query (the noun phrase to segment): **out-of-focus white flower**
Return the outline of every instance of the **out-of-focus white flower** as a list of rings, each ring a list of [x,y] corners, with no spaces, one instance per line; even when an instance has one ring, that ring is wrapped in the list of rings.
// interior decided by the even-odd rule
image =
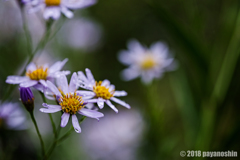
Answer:
[[[9,103],[11,102],[7,103],[0,104],[0,128],[4,127],[8,129],[19,130],[25,129],[27,128],[26,119],[25,115],[23,111],[17,103]]]
[[[84,18],[80,18],[76,19],[72,19],[65,23],[60,32],[58,35],[60,43],[64,44],[62,45],[67,45],[74,48],[83,50],[84,51],[91,51],[95,49],[99,46],[102,33],[101,30],[100,26],[96,23],[88,19]]]
[[[47,108],[41,108],[40,111],[46,113],[54,113],[60,111],[64,112],[63,113],[61,117],[61,127],[65,127],[67,124],[71,115],[72,119],[72,123],[74,128],[77,133],[81,133],[81,129],[77,118],[76,113],[92,118],[98,119],[104,116],[102,113],[92,110],[84,108],[87,103],[85,102],[84,101],[84,97],[79,96],[76,91],[78,87],[77,82],[78,77],[76,73],[73,73],[72,77],[71,78],[69,86],[65,75],[61,75],[58,79],[58,89],[52,82],[48,81],[47,82],[48,89],[51,90],[56,98],[57,102],[58,101],[59,105],[51,105],[44,103],[42,105]]]
[[[97,82],[94,78],[90,70],[87,67],[86,71],[86,75],[87,75],[86,77],[82,71],[80,71],[78,72],[78,76],[79,86],[85,89],[92,90],[90,91],[77,91],[78,94],[89,98],[88,102],[97,103],[100,109],[101,109],[104,107],[104,103],[105,103],[117,113],[118,113],[118,109],[112,104],[110,100],[111,100],[129,109],[131,108],[130,105],[121,100],[115,97],[127,96],[127,92],[123,91],[115,91],[115,86],[110,84],[110,81],[105,79],[105,80]]]
[[[43,9],[44,10],[43,15],[44,18],[47,19],[51,18],[55,20],[60,18],[61,12],[66,16],[66,17],[71,18],[73,17],[73,13],[68,9],[78,9],[87,7],[96,3],[96,1],[94,0],[33,0],[32,2],[33,8],[29,10],[29,13],[35,12],[41,9]]]
[[[58,77],[62,74],[66,74],[64,75],[70,74],[70,71],[60,71],[65,64],[68,60],[69,59],[65,59],[65,60],[57,62],[50,67],[46,64],[42,66],[39,66],[33,63],[33,62],[28,65],[26,69],[26,76],[8,76],[6,82],[6,83],[13,84],[20,84],[20,87],[32,87],[32,86],[41,91],[43,90],[43,87],[47,87],[46,80],[53,80],[53,79]]]
[[[135,110],[128,111],[124,111],[116,115],[111,113],[105,113],[105,118],[100,121],[101,125],[97,125],[94,121],[87,121],[83,125],[85,131],[83,137],[84,137],[81,141],[82,146],[84,144],[83,148],[93,160],[103,159],[106,160],[131,160],[136,159],[136,151],[141,142],[141,138],[144,128],[144,124],[141,116],[139,112]]]
[[[146,48],[146,47],[141,45],[138,41],[134,40],[133,40],[128,43],[128,50],[126,51],[121,51],[119,54],[119,61],[126,65],[130,67],[122,71],[122,78],[127,81],[130,80],[134,79],[140,76],[143,82],[147,84],[151,82],[154,78],[161,78],[164,72],[173,69],[173,63],[174,59],[170,57],[168,46],[165,44],[161,42],[157,42],[153,44],[152,44],[150,48]]]

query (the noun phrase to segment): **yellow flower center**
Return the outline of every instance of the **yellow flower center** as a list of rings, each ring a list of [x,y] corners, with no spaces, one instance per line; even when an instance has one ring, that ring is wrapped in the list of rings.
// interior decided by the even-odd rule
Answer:
[[[37,69],[33,71],[27,71],[26,76],[28,76],[30,79],[35,80],[40,80],[41,79],[46,80],[48,73],[47,74],[48,68],[44,69],[42,68],[44,67],[37,67]]]
[[[140,63],[141,68],[144,70],[152,69],[156,64],[156,61],[155,61],[153,56],[147,55],[149,56],[146,56],[144,60]]]
[[[108,87],[107,89],[105,86],[101,86],[102,82],[102,81],[97,82],[96,80],[95,85],[93,88],[93,90],[96,94],[96,97],[100,97],[104,99],[110,99],[112,96],[113,98],[114,90],[110,92]]]
[[[48,6],[59,6],[61,2],[61,0],[45,0],[45,4]]]
[[[60,98],[60,102],[59,104],[61,105],[62,109],[65,113],[75,114],[81,109],[84,107],[82,97],[77,95],[75,91],[74,94],[69,93],[69,94],[64,95]]]

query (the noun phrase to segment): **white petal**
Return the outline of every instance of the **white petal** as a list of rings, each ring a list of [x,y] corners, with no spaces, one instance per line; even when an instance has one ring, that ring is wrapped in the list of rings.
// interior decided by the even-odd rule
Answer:
[[[109,107],[113,109],[116,113],[118,113],[118,109],[108,100],[107,99],[106,103]]]
[[[89,99],[91,100],[86,100],[83,102],[90,103],[97,103],[98,101],[98,99]]]
[[[68,113],[63,113],[63,115],[61,117],[61,127],[65,127],[67,125],[69,118],[70,114]]]
[[[115,91],[114,94],[114,96],[119,97],[128,95],[127,94],[127,92],[125,91]]]
[[[24,88],[28,87],[31,87],[39,83],[37,82],[39,81],[33,80],[30,80],[20,83],[20,87],[26,87]]]
[[[103,117],[105,115],[103,113],[93,110],[82,108],[82,109],[78,111],[78,113],[91,118],[95,118],[99,120],[99,118]]]
[[[65,71],[57,71],[53,73],[48,74],[48,78],[58,78],[62,75],[69,75],[71,72],[67,70],[63,70]]]
[[[106,101],[101,98],[98,98],[98,99],[97,103],[100,109],[102,109],[104,106],[104,101]]]
[[[68,88],[68,83],[67,79],[65,75],[61,75],[58,79],[57,77],[57,84],[59,88],[60,86],[60,88],[63,92],[65,94],[69,93]]]
[[[28,77],[24,76],[8,76],[6,82],[6,83],[13,84],[19,84],[25,81],[28,81],[30,79]]]
[[[78,74],[79,81],[80,80],[83,82],[88,82],[87,78],[86,77],[82,71],[79,71]]]
[[[119,99],[114,97],[111,97],[110,99],[115,102],[129,109],[131,108],[130,105]]]
[[[118,60],[122,63],[126,65],[130,65],[131,64],[135,62],[133,61],[135,56],[134,55],[133,56],[131,52],[127,51],[121,51],[118,55]]]
[[[146,84],[150,84],[154,78],[155,74],[153,72],[149,71],[144,71],[146,72],[142,72],[141,78],[142,82]]]
[[[130,40],[128,43],[128,48],[130,51],[134,51],[132,52],[139,54],[137,53],[142,53],[146,51],[146,48],[141,45],[137,40]]]
[[[121,76],[123,80],[127,81],[132,80],[136,78],[140,75],[140,71],[137,70],[132,68],[128,68],[126,69],[121,72]]]
[[[59,19],[60,15],[61,15],[60,8],[61,7],[46,7],[44,11],[44,15],[43,13],[44,19],[49,20],[47,19],[51,18],[55,20]]]
[[[61,8],[62,13],[68,18],[72,18],[74,16],[72,12],[65,7],[63,5]]]
[[[74,128],[77,133],[81,133],[81,129],[76,115],[72,115],[72,123]]]
[[[71,78],[69,86],[69,92],[75,92],[75,91],[77,88],[77,84],[78,78],[76,72],[74,72]]]
[[[47,85],[50,90],[57,96],[61,96],[61,94],[55,85],[51,82],[47,80]]]
[[[49,69],[49,73],[53,73],[61,70],[65,64],[68,60],[67,58],[62,61],[59,61],[53,64]]]
[[[96,0],[62,0],[62,4],[68,8],[72,9],[76,9],[83,8],[87,7],[96,3]]]
[[[166,58],[169,51],[168,47],[165,43],[161,42],[157,42],[153,44],[152,44],[150,48],[151,52],[155,54],[156,55],[161,55],[162,58]]]

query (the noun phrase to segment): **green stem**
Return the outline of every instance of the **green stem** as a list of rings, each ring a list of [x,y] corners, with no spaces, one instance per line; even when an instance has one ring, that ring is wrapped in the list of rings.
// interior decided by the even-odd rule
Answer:
[[[45,157],[45,149],[43,140],[41,135],[36,121],[34,116],[33,112],[29,112],[32,120],[34,124],[36,130],[40,141],[42,152],[43,157]]]
[[[54,135],[56,140],[57,138],[57,132],[55,124],[52,117],[51,113],[48,114],[51,121],[52,126]],[[41,92],[39,92],[42,98],[44,103],[46,103],[47,102],[45,97],[43,93]]]
[[[46,156],[45,160],[47,160],[49,156],[50,156],[57,145],[63,141],[70,135],[71,135],[72,131],[74,131],[74,129],[72,126],[70,130],[69,128],[69,132],[68,130],[62,137],[57,140],[55,140],[51,146],[51,147],[48,152]],[[86,118],[86,116],[83,116],[79,122],[80,125]]]
[[[30,31],[29,32],[27,21],[26,16],[24,12],[24,10],[21,6],[21,11],[23,26],[23,30],[24,30],[27,43],[27,47],[29,56],[31,56],[32,52],[32,41]]]

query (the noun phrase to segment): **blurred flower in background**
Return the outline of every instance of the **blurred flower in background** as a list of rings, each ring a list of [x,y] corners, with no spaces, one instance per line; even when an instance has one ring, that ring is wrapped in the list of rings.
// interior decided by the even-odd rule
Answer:
[[[16,130],[22,130],[27,128],[27,124],[26,117],[22,109],[19,105],[18,103],[4,102],[6,103],[1,104],[0,107],[0,128],[4,128]]]
[[[86,52],[94,51],[94,50],[100,46],[100,41],[102,37],[102,32],[101,28],[97,23],[90,19],[84,18],[75,18],[70,20],[69,20],[65,23],[60,32],[58,36],[58,39],[61,44],[67,46],[77,49],[80,49]]]
[[[136,159],[136,152],[137,148],[141,142],[142,135],[144,127],[144,123],[141,114],[136,110],[126,110],[128,111],[123,111],[118,114],[112,113],[114,112],[109,112],[105,113],[105,117],[100,122],[88,121],[84,124],[85,132],[84,132],[81,140],[84,142],[84,146],[83,147],[88,154],[92,160],[97,160],[101,159],[108,160],[129,160]],[[81,142],[80,145],[83,145]]]
[[[131,40],[128,44],[128,51],[121,51],[119,54],[119,61],[126,65],[130,66],[122,72],[122,78],[125,80],[131,80],[136,78],[140,76],[143,82],[147,84],[151,82],[154,78],[161,78],[164,72],[173,69],[171,65],[173,65],[174,60],[169,53],[169,50],[167,45],[161,42],[157,42],[151,45],[149,49],[144,46],[142,46],[139,42],[135,40]]]
[[[70,10],[74,9],[78,9],[87,7],[92,5],[96,3],[96,1],[94,0],[34,0],[33,2],[32,0],[32,5],[35,7],[28,11],[31,13],[39,10],[44,9],[43,16],[46,19],[52,18],[52,19],[56,20],[60,18],[61,12],[68,18],[72,18],[73,16],[73,12]]]

